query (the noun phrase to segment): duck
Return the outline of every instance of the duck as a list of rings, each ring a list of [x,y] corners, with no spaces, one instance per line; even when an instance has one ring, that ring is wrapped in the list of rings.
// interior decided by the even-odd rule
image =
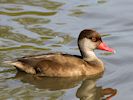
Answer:
[[[72,55],[63,53],[51,53],[35,55],[25,56],[20,58],[16,58],[16,59],[12,61],[8,61],[8,64],[13,65],[19,71],[23,71],[30,74],[42,76],[55,77],[65,77],[84,76],[90,76],[99,74],[104,72],[104,63],[95,55],[94,50],[97,49],[106,51],[114,53],[114,49],[110,48],[106,43],[102,41],[101,35],[99,33],[92,29],[85,29],[81,31],[77,40],[78,47],[81,54],[81,56],[76,55]]]

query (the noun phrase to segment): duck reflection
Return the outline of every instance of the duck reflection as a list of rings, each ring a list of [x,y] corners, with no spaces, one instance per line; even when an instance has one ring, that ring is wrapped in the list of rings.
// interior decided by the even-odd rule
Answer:
[[[97,87],[96,84],[96,80],[94,79],[95,80],[89,79],[87,79],[83,81],[81,85],[78,89],[76,95],[79,99],[80,97],[80,100],[111,100],[112,97],[116,95],[117,91],[116,89],[108,88],[102,89],[102,87]]]
[[[22,81],[22,82],[31,84],[40,89],[46,89],[52,91],[66,89],[70,89],[74,87],[75,87],[81,83],[81,85],[78,89],[76,95],[76,97],[80,99],[81,100],[111,100],[112,97],[116,95],[117,91],[116,89],[108,88],[102,89],[102,87],[98,87],[96,86],[96,82],[99,77],[101,77],[101,75],[94,77],[77,77],[63,78],[59,78],[53,77],[55,78],[47,77],[42,77],[34,75],[27,74],[24,72],[18,72],[15,77],[16,78]]]

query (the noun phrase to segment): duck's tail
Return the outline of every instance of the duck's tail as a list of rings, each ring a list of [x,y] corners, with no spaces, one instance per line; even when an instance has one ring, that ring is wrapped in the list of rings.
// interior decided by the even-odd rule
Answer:
[[[16,67],[16,68],[31,74],[36,74],[36,72],[34,68],[28,64],[20,61],[16,59],[15,60],[5,61],[3,62],[6,64],[12,65]]]
[[[9,60],[2,62],[5,64],[14,65],[12,66],[17,66],[17,63],[15,62],[19,62],[15,59],[13,60]]]

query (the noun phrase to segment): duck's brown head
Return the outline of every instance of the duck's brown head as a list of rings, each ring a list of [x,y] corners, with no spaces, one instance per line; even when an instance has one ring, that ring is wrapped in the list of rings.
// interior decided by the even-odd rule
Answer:
[[[86,29],[82,31],[81,32],[78,38],[78,45],[80,50],[83,51],[85,50],[82,50],[88,48],[89,50],[93,50],[97,49],[104,50],[110,52],[114,52],[114,49],[111,48],[107,46],[105,42],[103,42],[99,33],[94,30],[88,29]]]

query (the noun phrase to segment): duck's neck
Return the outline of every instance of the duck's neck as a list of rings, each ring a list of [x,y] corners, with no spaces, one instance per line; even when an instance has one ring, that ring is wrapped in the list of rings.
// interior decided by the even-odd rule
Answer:
[[[94,46],[91,41],[85,38],[86,39],[79,40],[78,43],[79,48],[82,56],[84,60],[89,61],[96,61],[94,60],[98,59],[95,54],[92,48],[95,48],[92,46]],[[89,44],[89,45],[88,46],[88,44]]]
[[[104,65],[102,61],[99,59],[98,59],[93,50],[89,50],[87,47],[86,49],[82,49],[85,51],[81,51],[81,54],[84,60],[92,66],[94,67],[92,68],[97,68],[95,69],[99,72],[100,70],[102,72],[104,69],[103,65]],[[95,67],[95,66],[96,66],[97,67]],[[99,70],[99,68],[100,68],[100,69]]]
[[[87,62],[94,61],[98,60],[98,59],[93,50],[89,50],[88,48],[84,48],[81,52],[81,54],[84,60],[89,61]]]

